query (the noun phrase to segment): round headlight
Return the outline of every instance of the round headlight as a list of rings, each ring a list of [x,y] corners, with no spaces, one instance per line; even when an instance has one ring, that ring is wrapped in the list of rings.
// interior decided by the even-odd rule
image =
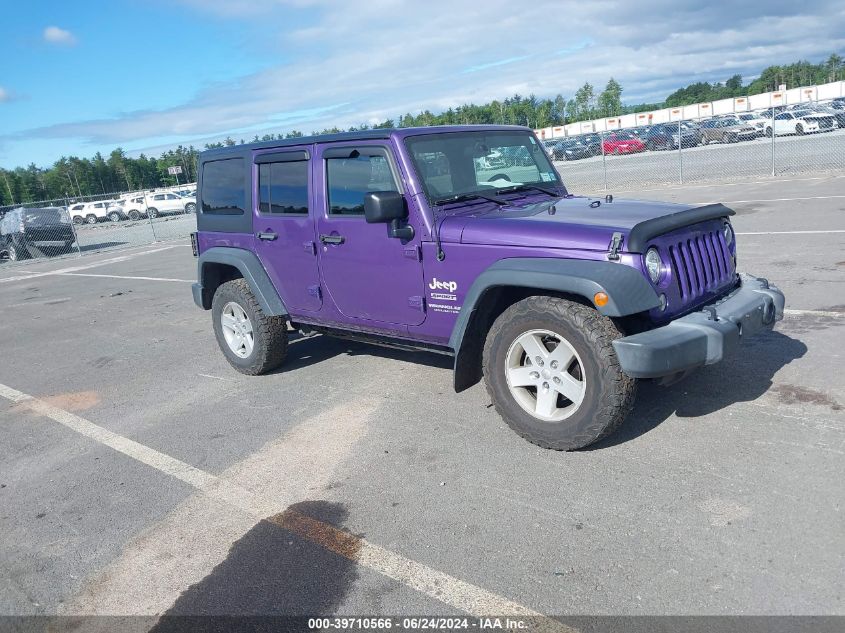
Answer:
[[[724,235],[726,243],[729,247],[731,245],[734,239],[734,233],[732,229],[731,225],[726,223],[724,226]]]
[[[659,280],[662,267],[662,261],[656,248],[650,248],[645,255],[645,265],[651,281],[656,284]]]

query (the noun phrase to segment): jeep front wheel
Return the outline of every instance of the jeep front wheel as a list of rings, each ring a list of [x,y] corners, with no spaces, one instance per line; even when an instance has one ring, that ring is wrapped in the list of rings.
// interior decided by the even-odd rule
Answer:
[[[497,411],[511,428],[527,440],[542,447],[558,450],[573,450],[585,447],[613,433],[622,423],[632,408],[636,390],[636,381],[622,372],[611,342],[622,335],[612,322],[589,307],[557,297],[533,296],[514,304],[498,317],[489,331],[484,348],[483,364],[486,387]]]
[[[212,303],[213,326],[218,343],[229,363],[239,372],[249,375],[259,375],[270,371],[282,364],[286,355],[288,342],[286,320],[280,316],[269,316],[264,313],[246,281],[241,278],[221,284],[215,292]]]

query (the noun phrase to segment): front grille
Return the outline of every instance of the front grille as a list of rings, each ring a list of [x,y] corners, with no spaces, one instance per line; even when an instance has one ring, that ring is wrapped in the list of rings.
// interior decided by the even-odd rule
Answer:
[[[707,294],[715,292],[732,280],[734,276],[734,268],[733,261],[722,231],[717,230],[700,234],[694,237],[682,240],[669,246],[669,250],[673,275],[677,281],[681,300],[684,305],[690,304]]]

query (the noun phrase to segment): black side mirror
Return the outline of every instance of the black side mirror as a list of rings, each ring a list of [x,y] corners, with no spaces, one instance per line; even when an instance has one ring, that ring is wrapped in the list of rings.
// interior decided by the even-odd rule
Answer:
[[[411,225],[401,225],[408,215],[405,198],[401,193],[394,191],[380,191],[378,192],[369,192],[364,195],[364,215],[367,223],[388,223],[388,236],[408,241],[414,237],[414,230]]]
[[[398,192],[392,191],[379,191],[377,192],[369,192],[364,195],[364,214],[367,223],[386,223],[395,220],[403,220],[407,215],[407,211],[404,196]]]

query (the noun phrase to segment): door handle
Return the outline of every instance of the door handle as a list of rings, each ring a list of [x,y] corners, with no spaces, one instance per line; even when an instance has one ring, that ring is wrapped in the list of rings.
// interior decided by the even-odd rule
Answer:
[[[261,232],[257,233],[257,237],[262,240],[268,241],[272,241],[277,240],[278,236],[275,232],[270,231],[266,232]]]
[[[320,234],[319,238],[322,244],[341,244],[345,242],[345,237],[338,235],[330,235]]]

